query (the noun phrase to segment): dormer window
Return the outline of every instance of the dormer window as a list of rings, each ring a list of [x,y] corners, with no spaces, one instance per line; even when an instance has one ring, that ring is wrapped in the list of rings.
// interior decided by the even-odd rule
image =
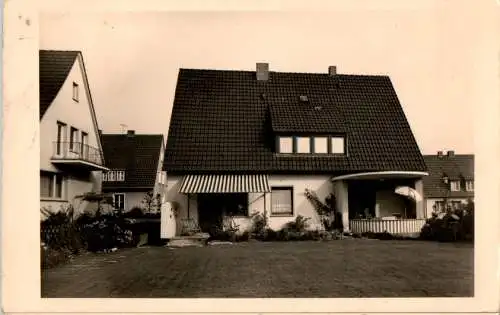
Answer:
[[[293,137],[280,137],[279,140],[279,152],[282,153],[293,153]]]
[[[460,181],[456,180],[450,182],[450,190],[453,191],[460,191]]]
[[[474,191],[474,182],[471,180],[467,180],[466,183],[466,191]]]
[[[344,143],[344,138],[342,137],[332,137],[331,140],[331,153],[334,154],[344,154],[345,150]]]
[[[325,135],[313,136],[299,135],[297,136],[279,136],[277,139],[277,153],[285,153],[289,154],[293,153],[298,154],[320,154],[345,155],[345,138],[342,136],[329,136]]]
[[[313,138],[314,144],[314,153],[323,154],[327,154],[328,152],[328,137],[315,137]]]
[[[73,98],[74,101],[79,102],[79,87],[77,83],[75,82],[73,82],[73,88],[72,92]]]
[[[310,143],[310,138],[308,137],[298,137],[296,138],[297,142],[297,153],[309,153],[311,152]]]

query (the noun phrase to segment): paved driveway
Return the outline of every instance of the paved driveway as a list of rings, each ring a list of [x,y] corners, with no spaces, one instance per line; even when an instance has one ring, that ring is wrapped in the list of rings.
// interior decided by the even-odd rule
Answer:
[[[277,242],[269,243],[253,242],[195,248],[170,249],[165,247],[153,247],[126,249],[108,254],[87,254],[76,258],[72,263],[42,272],[42,297],[348,297],[380,297],[473,296],[473,247],[469,244],[457,244],[411,241],[387,241],[354,239],[325,242]]]

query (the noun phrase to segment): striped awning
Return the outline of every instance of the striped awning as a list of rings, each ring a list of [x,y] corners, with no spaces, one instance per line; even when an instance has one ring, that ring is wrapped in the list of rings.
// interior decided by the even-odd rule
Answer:
[[[233,193],[270,192],[270,189],[267,175],[186,175],[183,180],[179,192],[182,193]]]

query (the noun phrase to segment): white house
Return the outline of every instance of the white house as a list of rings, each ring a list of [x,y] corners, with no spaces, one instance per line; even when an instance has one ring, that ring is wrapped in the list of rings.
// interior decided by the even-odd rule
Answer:
[[[50,208],[57,211],[71,203],[77,211],[82,211],[91,205],[81,199],[87,193],[101,192],[101,185],[100,172],[107,169],[104,165],[101,143],[98,133],[98,125],[82,54],[78,51],[55,51],[41,50],[39,53],[40,69],[40,202],[42,208]]]
[[[335,66],[330,66],[326,73],[290,73],[269,71],[268,63],[258,63],[255,71],[180,69],[167,140],[164,169],[167,173],[167,199],[178,204],[179,220],[190,218],[198,222],[202,230],[207,230],[225,216],[232,216],[242,230],[249,228],[251,212],[266,214],[271,229],[279,229],[299,215],[311,218],[311,228],[321,228],[320,219],[313,206],[305,196],[305,189],[313,190],[322,201],[332,193],[335,197],[337,209],[341,214],[344,229],[356,232],[372,232],[417,233],[425,222],[422,178],[427,175],[425,163],[389,76],[338,74]],[[400,195],[401,191],[412,192],[407,196]]]

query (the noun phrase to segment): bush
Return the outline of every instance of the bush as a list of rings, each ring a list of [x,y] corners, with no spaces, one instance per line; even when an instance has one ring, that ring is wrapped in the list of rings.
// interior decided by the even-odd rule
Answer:
[[[473,211],[466,211],[465,214],[462,208],[457,210],[449,211],[446,213],[432,215],[434,216],[428,219],[422,229],[420,234],[420,238],[426,240],[431,240],[445,242],[469,240],[473,240],[474,230],[474,216]]]
[[[68,249],[61,249],[57,250],[41,245],[41,257],[40,255],[41,262],[41,269],[48,269],[67,262],[71,259],[72,256]]]
[[[144,217],[144,213],[142,209],[138,207],[135,207],[130,210],[124,213],[123,212],[123,217],[126,218],[142,218]]]
[[[89,251],[100,251],[110,249],[114,247],[119,247],[130,246],[134,241],[129,232],[124,228],[125,224],[123,219],[118,216],[110,214],[111,215],[103,215],[96,217],[96,220],[90,224],[84,226],[84,231]]]
[[[310,218],[306,218],[301,215],[299,215],[294,219],[296,220],[288,222],[285,226],[284,229],[288,230],[291,232],[296,232],[300,233],[301,232],[305,232],[309,226],[309,222]]]

